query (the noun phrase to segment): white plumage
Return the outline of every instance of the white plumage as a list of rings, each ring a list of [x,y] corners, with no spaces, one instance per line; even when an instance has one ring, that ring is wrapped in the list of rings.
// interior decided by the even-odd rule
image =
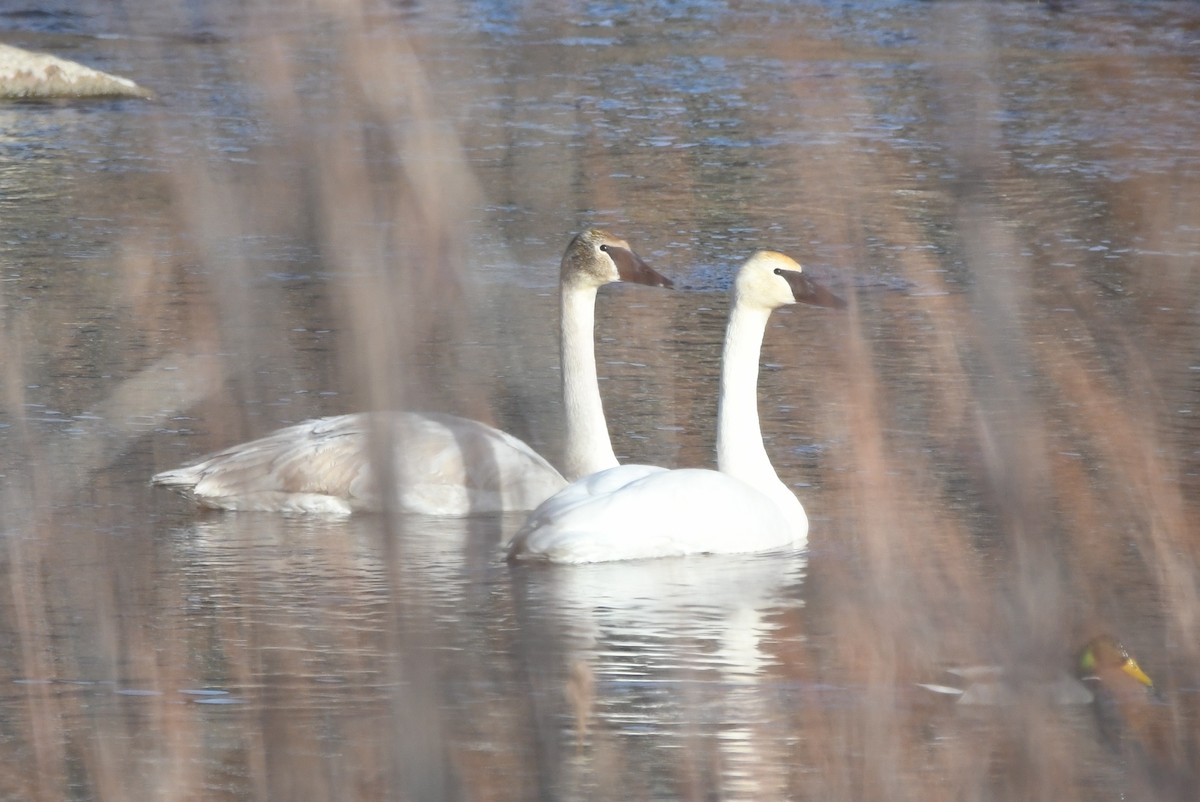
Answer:
[[[617,466],[576,481],[539,505],[509,545],[509,559],[536,559],[570,564],[703,553],[764,551],[804,545],[809,523],[801,503],[776,475],[763,445],[757,410],[757,371],[762,339],[771,310],[797,301],[839,308],[846,303],[804,276],[799,264],[781,253],[762,251],[753,255],[737,273],[723,354],[718,419],[717,470],[687,469],[670,470],[640,465]]]

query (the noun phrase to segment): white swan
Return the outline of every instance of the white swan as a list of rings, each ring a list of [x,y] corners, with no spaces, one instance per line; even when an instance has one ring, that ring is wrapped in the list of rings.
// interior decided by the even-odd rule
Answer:
[[[511,541],[508,558],[580,563],[706,553],[752,552],[804,545],[809,524],[801,503],[776,474],[763,445],[757,409],[757,378],[759,353],[769,314],[776,308],[799,301],[822,306],[843,307],[846,303],[802,274],[800,265],[784,254],[760,250],[739,270],[732,293],[732,305],[724,344],[717,429],[717,471],[698,469],[669,470],[643,465],[618,466],[578,480],[541,504]]]
[[[306,421],[216,453],[193,465],[156,474],[151,484],[170,487],[205,507],[227,510],[339,514],[379,510],[389,503],[403,511],[442,516],[531,509],[565,486],[567,479],[523,441],[483,423],[450,415],[404,412],[350,414]],[[646,265],[624,241],[596,228],[576,234],[564,253],[560,269],[562,382],[566,414],[565,476],[572,479],[618,465],[607,432],[595,369],[593,328],[595,299],[600,286],[621,280],[669,288],[673,283]],[[380,473],[396,487],[393,499],[380,491]]]

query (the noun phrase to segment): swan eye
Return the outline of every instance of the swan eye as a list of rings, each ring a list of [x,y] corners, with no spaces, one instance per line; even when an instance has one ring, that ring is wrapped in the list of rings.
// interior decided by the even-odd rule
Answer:
[[[606,244],[602,244],[599,246],[599,250],[606,253],[609,251],[609,246]]]
[[[775,275],[782,275],[783,271],[781,268],[777,268],[773,271]]]

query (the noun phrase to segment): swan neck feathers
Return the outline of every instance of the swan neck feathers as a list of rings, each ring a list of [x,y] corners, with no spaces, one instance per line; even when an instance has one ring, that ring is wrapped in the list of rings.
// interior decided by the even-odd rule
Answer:
[[[724,343],[718,404],[717,447],[718,468],[723,472],[757,485],[766,479],[778,481],[763,445],[758,409],[757,387],[759,354],[770,310],[748,307],[736,303],[731,312]]]
[[[774,267],[784,259],[789,266],[796,264],[785,255],[760,251],[740,271],[732,293],[732,306],[724,344],[717,424],[717,460],[719,470],[752,486],[770,498],[789,519],[798,541],[806,537],[808,526],[807,516],[795,494],[782,482],[770,461],[763,441],[758,410],[758,378],[761,347],[769,318],[774,309],[796,302],[787,281],[774,272]]]
[[[597,287],[582,281],[571,281],[565,275],[561,291],[561,347],[562,382],[566,428],[566,452],[564,456],[564,475],[569,481],[618,465],[610,440],[598,383],[594,344],[594,321]]]

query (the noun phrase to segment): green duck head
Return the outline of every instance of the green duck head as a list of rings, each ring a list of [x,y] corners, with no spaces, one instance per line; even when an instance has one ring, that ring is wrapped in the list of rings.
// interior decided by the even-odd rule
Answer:
[[[1100,635],[1089,641],[1080,652],[1077,664],[1077,676],[1084,681],[1093,680],[1101,682],[1111,682],[1113,678],[1119,678],[1118,671],[1125,676],[1134,680],[1150,690],[1154,689],[1152,680],[1141,668],[1136,661],[1118,641],[1107,635]]]

